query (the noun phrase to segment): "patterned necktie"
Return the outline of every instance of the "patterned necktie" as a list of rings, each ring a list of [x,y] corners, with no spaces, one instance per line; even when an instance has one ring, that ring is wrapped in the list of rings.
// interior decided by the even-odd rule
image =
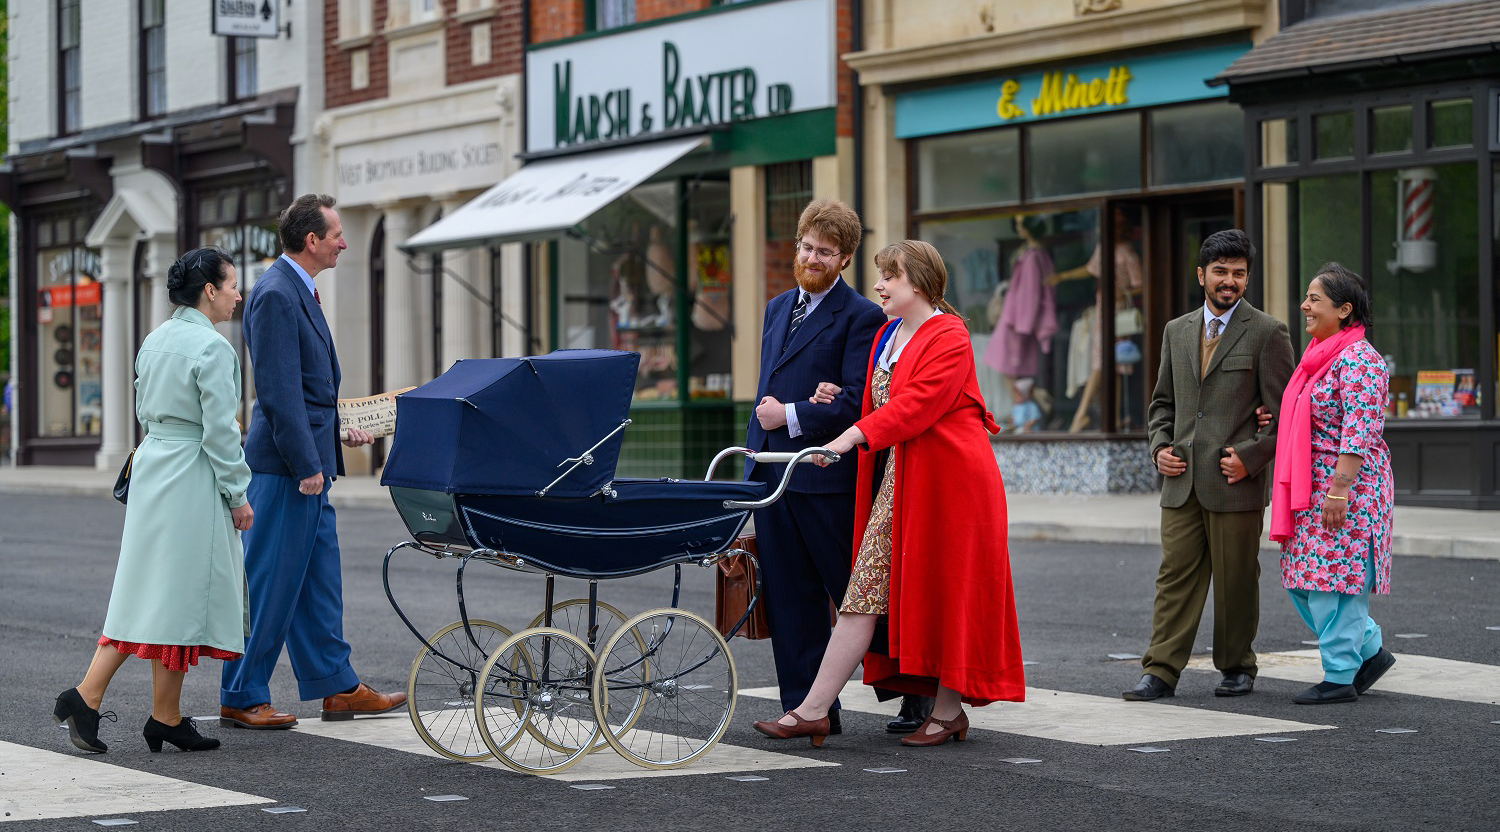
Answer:
[[[317,289],[315,287],[313,291],[314,297],[316,302],[321,306],[320,296]]]
[[[806,291],[800,291],[798,300],[794,307],[787,334],[783,347],[783,352],[790,343],[796,331],[807,315],[809,296]]]
[[[1218,338],[1223,324],[1221,320],[1217,318],[1211,318],[1208,324],[1208,339],[1211,340]]]

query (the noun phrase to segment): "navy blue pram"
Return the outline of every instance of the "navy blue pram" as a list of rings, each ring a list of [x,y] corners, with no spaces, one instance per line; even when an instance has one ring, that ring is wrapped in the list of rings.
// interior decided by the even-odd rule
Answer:
[[[564,350],[540,357],[460,360],[439,378],[399,396],[392,449],[382,477],[412,538],[386,553],[386,592],[394,609],[422,644],[408,679],[408,705],[414,727],[432,749],[455,760],[480,760],[495,756],[517,771],[552,774],[576,763],[591,751],[608,745],[638,765],[659,769],[684,765],[708,752],[727,728],[737,692],[733,659],[723,635],[699,616],[677,607],[683,564],[713,565],[732,554],[750,557],[732,547],[753,510],[782,496],[792,465],[828,451],[814,447],[795,454],[753,454],[746,448],[726,448],[714,460],[704,481],[615,477],[640,355],[606,350]],[[388,575],[392,555],[406,549],[458,561],[459,620],[424,638],[396,603]],[[519,633],[469,616],[463,593],[463,570],[473,561],[547,576],[543,612]],[[629,618],[597,598],[597,580],[640,574],[670,565],[677,570],[671,605]],[[752,455],[758,462],[789,463],[774,492],[767,484],[711,480],[716,465],[732,454]],[[553,603],[555,576],[589,580],[589,597]]]

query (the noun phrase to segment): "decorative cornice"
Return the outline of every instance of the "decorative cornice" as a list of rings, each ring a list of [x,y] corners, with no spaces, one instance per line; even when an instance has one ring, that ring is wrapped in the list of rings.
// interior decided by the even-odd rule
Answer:
[[[860,83],[865,86],[901,84],[989,72],[1071,58],[1247,31],[1264,25],[1267,0],[1187,0],[1166,6],[1092,14],[1046,28],[990,34],[945,43],[885,50],[866,50],[841,56],[858,74]]]

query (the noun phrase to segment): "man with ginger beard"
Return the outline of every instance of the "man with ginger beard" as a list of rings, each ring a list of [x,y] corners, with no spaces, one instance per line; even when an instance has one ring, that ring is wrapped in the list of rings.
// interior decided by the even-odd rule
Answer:
[[[855,256],[863,232],[855,211],[841,202],[824,199],[811,202],[799,217],[793,267],[798,286],[769,301],[765,312],[756,410],[750,421],[746,445],[755,451],[792,452],[831,441],[856,421],[860,412],[868,362],[875,335],[886,319],[879,306],[855,292],[840,276]],[[856,459],[852,456],[824,468],[808,464],[798,465],[781,500],[754,513],[762,577],[762,601],[766,608],[783,709],[791,709],[804,699],[820,665],[830,635],[830,605],[841,601],[848,585],[853,558]],[[785,466],[747,462],[746,480],[779,483]],[[811,402],[819,382],[831,382],[843,389],[830,403]],[[830,713],[834,734],[840,731],[837,706]],[[903,704],[903,717],[918,704]],[[922,718],[918,716],[907,729],[913,732]]]

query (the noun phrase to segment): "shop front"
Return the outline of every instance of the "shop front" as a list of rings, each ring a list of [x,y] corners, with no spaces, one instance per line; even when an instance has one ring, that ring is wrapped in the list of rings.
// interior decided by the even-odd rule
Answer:
[[[1500,83],[1498,3],[1487,0],[1309,19],[1288,28],[1234,63],[1220,77],[1245,112],[1245,142],[1250,151],[1246,203],[1252,233],[1265,241],[1268,309],[1301,329],[1298,305],[1319,265],[1333,260],[1359,272],[1370,291],[1375,319],[1368,339],[1384,355],[1392,377],[1384,437],[1391,449],[1397,504],[1500,510],[1500,420],[1496,419],[1497,314],[1500,243]],[[1393,52],[1376,36],[1393,30],[1409,34]],[[1421,45],[1442,44],[1440,52]]]
[[[1024,492],[1145,492],[1157,487],[1144,445],[1147,406],[1158,368],[1162,325],[1203,302],[1194,276],[1199,243],[1214,231],[1241,225],[1244,160],[1243,116],[1220,90],[1204,85],[1250,47],[1246,39],[1164,47],[1012,69],[981,79],[895,92],[891,102],[893,131],[906,159],[905,235],[929,241],[943,254],[949,271],[949,301],[968,319],[980,385],[987,403],[1004,429],[995,448],[1009,489]]]
[[[536,280],[535,310],[545,349],[600,348],[640,352],[631,419],[619,465],[628,476],[701,476],[715,451],[742,441],[756,382],[761,312],[767,299],[789,288],[796,214],[818,187],[837,193],[834,0],[787,0],[742,8],[727,7],[532,47],[527,54],[526,95],[527,154],[519,171],[402,245],[412,254],[526,241],[527,267]]]

